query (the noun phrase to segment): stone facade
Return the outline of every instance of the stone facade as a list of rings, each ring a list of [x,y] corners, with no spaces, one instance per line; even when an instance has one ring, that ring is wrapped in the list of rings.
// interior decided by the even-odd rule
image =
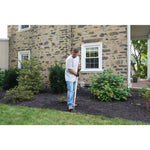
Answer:
[[[18,63],[18,51],[30,50],[32,54],[36,55],[42,63],[44,67],[42,74],[46,83],[49,84],[48,78],[50,65],[54,64],[55,60],[63,63],[63,67],[65,67],[65,60],[70,54],[72,48],[77,48],[81,50],[81,44],[87,43],[98,42],[102,42],[102,65],[103,71],[111,67],[114,73],[118,73],[127,77],[127,26],[125,25],[33,25],[27,30],[22,31],[18,31],[18,25],[8,25],[8,36],[10,40],[9,45],[9,68],[17,67]],[[93,73],[81,73],[80,76],[79,81],[85,81],[88,85],[90,82],[90,78]],[[82,55],[79,51],[79,56]]]

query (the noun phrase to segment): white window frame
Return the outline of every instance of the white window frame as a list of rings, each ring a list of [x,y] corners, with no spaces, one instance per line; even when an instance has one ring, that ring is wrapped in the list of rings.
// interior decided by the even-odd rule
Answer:
[[[18,25],[18,31],[23,31],[31,29],[30,28],[30,24],[29,27],[27,28],[22,29],[21,26],[23,25]]]
[[[29,55],[29,59],[30,59],[30,50],[26,50],[26,51],[18,51],[18,68],[21,68],[21,62],[20,61],[22,61],[21,59],[23,58],[21,57],[23,54],[28,54]],[[19,61],[20,60],[20,61]]]
[[[81,47],[81,72],[102,72],[103,71],[102,68],[102,42],[96,42],[94,43],[90,43],[82,44]],[[93,68],[87,69],[85,65],[86,61],[85,63],[86,55],[86,48],[93,48],[94,47],[98,47],[98,52],[99,64],[99,68]]]

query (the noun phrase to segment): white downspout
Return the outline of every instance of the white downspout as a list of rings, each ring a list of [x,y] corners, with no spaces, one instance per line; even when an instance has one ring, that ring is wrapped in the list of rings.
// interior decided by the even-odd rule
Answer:
[[[127,52],[128,64],[128,88],[132,87],[131,81],[130,77],[131,79],[130,75],[131,69],[131,25],[127,25],[127,42],[128,48]]]

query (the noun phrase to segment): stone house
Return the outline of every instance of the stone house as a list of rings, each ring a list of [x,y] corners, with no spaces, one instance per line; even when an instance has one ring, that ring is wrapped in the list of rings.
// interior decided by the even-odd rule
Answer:
[[[90,78],[94,73],[98,73],[110,68],[112,69],[114,73],[122,75],[127,77],[127,84],[129,88],[130,86],[130,39],[130,25],[8,25],[9,50],[9,68],[18,67],[22,67],[18,60],[29,59],[31,54],[35,54],[42,63],[44,67],[42,74],[46,83],[49,84],[48,75],[49,77],[49,69],[52,64],[56,61],[63,63],[63,67],[65,67],[65,60],[70,54],[72,48],[79,48],[79,54],[81,65],[81,69],[79,81],[84,81],[86,85],[90,83]]]

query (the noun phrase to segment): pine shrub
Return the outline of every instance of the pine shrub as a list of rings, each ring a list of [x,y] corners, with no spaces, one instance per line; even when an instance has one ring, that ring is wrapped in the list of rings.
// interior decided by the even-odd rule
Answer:
[[[13,88],[18,85],[18,81],[17,80],[18,76],[18,72],[21,70],[17,68],[11,68],[7,70],[5,70],[5,74],[3,82],[3,86],[4,90],[10,90],[8,89]]]
[[[17,86],[12,89],[8,90],[7,90],[5,95],[4,98],[5,99],[12,100],[14,103],[18,101],[31,100],[33,97],[33,92],[30,90],[26,90],[25,87],[21,86]]]
[[[32,56],[31,57],[31,58],[27,60],[23,60],[21,63],[22,69],[18,72],[18,76],[17,80],[18,82],[18,86],[7,91],[4,98],[7,99],[15,101],[31,100],[32,99],[34,94],[38,94],[40,90],[42,90],[45,86],[45,84],[43,80],[41,74],[42,69],[43,71],[43,66],[41,64],[38,60],[38,59]]]
[[[4,87],[4,82],[3,84],[5,74],[4,70],[3,72],[1,68],[0,69],[0,89],[2,90]]]
[[[41,75],[41,71],[43,70],[43,67],[37,58],[33,57],[32,57],[28,60],[23,60],[21,64],[22,65],[22,69],[19,71],[18,76],[19,74],[17,81],[18,81],[18,85],[21,86],[25,87],[26,90],[31,90],[34,94],[38,94],[40,90],[42,90],[45,86],[45,84]]]
[[[65,74],[65,70],[62,66],[62,64],[58,64],[56,61],[54,66],[51,66],[49,75],[50,87],[51,91],[54,93],[62,93],[66,91],[66,87]]]

